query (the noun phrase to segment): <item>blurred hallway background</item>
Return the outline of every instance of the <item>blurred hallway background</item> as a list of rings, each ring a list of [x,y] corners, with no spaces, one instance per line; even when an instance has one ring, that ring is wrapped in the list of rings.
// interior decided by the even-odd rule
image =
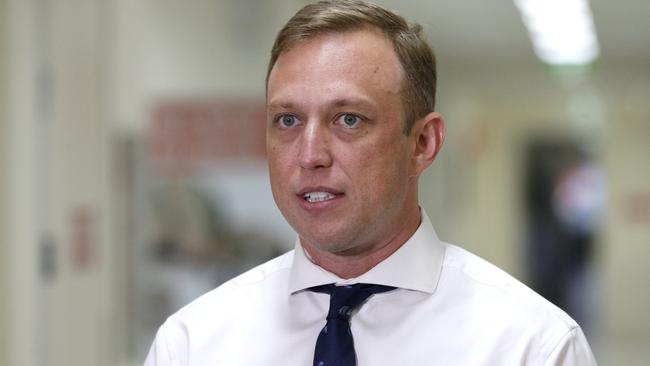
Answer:
[[[281,25],[307,1],[203,0],[0,0],[0,365],[141,365],[157,326],[181,305],[238,273],[293,247],[294,237],[272,202],[264,159],[264,81],[271,44]],[[421,180],[421,199],[441,238],[477,253],[536,289],[581,321],[600,365],[650,365],[650,270],[646,267],[650,253],[650,139],[650,4],[647,0],[589,1],[600,48],[598,59],[583,66],[552,66],[539,60],[513,1],[381,1],[376,2],[422,24],[439,60],[438,109],[447,120],[448,136],[441,155]]]

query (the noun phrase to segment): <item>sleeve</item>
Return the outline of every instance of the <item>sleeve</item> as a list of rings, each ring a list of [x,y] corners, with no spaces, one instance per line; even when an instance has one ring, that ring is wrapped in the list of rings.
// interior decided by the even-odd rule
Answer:
[[[181,366],[180,362],[173,356],[173,352],[169,345],[167,337],[165,323],[159,329],[147,356],[143,366]]]
[[[546,366],[596,366],[597,364],[586,338],[580,327],[574,327],[562,338],[552,351],[544,364]]]

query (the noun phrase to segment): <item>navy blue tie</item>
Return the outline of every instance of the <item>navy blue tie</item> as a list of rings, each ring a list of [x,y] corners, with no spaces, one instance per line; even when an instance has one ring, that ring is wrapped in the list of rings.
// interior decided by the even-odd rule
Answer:
[[[309,288],[311,291],[330,294],[330,305],[326,324],[317,338],[313,366],[356,366],[356,357],[350,325],[350,319],[354,311],[358,307],[374,294],[392,290],[396,287],[366,284],[360,284],[337,286],[330,284]]]

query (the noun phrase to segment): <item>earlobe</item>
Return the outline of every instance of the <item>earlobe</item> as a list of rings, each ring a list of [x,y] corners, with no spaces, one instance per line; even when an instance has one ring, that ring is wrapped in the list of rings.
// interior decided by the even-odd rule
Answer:
[[[421,119],[416,125],[417,128],[413,131],[415,139],[415,153],[413,158],[415,175],[417,176],[433,162],[441,149],[444,141],[446,129],[442,115],[436,112],[431,112]]]

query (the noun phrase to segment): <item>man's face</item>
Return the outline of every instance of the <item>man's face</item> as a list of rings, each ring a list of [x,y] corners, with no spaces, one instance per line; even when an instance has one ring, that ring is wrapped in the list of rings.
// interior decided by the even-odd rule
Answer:
[[[272,191],[278,207],[308,250],[344,255],[359,255],[378,248],[398,235],[407,218],[419,215],[417,199],[417,176],[412,159],[415,148],[415,139],[402,133],[405,122],[400,96],[404,72],[389,40],[378,31],[360,30],[351,32],[326,34],[301,42],[280,55],[269,76],[267,95],[267,150]]]

